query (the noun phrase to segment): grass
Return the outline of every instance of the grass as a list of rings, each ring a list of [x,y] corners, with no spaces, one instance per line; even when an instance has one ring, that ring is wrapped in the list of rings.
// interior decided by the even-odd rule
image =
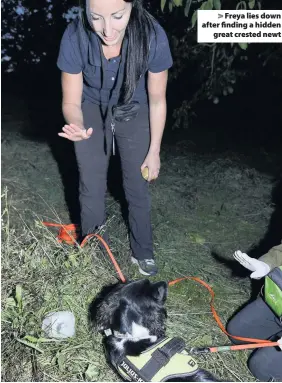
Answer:
[[[2,381],[119,381],[118,377],[106,364],[101,343],[101,336],[92,332],[87,319],[89,304],[102,287],[115,281],[116,276],[110,261],[100,252],[94,239],[82,251],[56,242],[56,230],[42,226],[41,220],[69,223],[69,219],[57,166],[47,145],[24,140],[17,132],[5,132],[2,157],[5,166],[2,171],[2,290]],[[169,280],[186,275],[201,277],[212,286],[216,294],[216,307],[224,324],[240,305],[247,301],[250,296],[250,281],[233,276],[229,268],[215,259],[214,254],[223,259],[230,260],[235,249],[247,250],[263,236],[273,209],[270,202],[272,182],[270,177],[242,164],[239,158],[229,152],[224,156],[196,154],[184,152],[180,147],[170,148],[164,147],[161,178],[151,186],[155,253],[160,270],[155,280]],[[167,304],[168,314],[168,335],[183,336],[189,346],[220,345],[228,343],[227,338],[216,325],[210,312],[208,291],[193,281],[186,281],[170,288]],[[199,363],[226,381],[255,381],[245,365],[249,352],[239,352],[214,354],[197,358]],[[126,226],[122,220],[118,204],[108,195],[108,225],[113,245],[113,251],[125,275],[132,279],[139,278],[137,270],[128,263],[129,246]],[[42,319],[49,311],[72,310],[76,319],[76,334],[74,338],[59,342],[47,341],[41,331]]]

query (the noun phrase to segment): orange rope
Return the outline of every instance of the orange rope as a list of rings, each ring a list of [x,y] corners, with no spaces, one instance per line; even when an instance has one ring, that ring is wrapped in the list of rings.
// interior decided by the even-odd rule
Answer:
[[[238,345],[224,346],[214,347],[210,347],[208,348],[210,352],[215,352],[232,350],[234,351],[247,349],[260,348],[279,346],[281,346],[279,342],[270,342],[270,341],[267,343],[255,343]]]
[[[61,242],[66,242],[67,244],[74,245],[78,238],[78,232],[79,226],[75,224],[70,224],[66,225],[54,223],[46,222],[42,222],[44,226],[51,227],[59,227],[60,229],[57,238],[58,242],[63,243]],[[109,255],[119,276],[121,281],[125,284],[126,280],[109,247],[105,241],[100,235],[96,234],[90,234],[85,237],[80,246],[82,249],[90,238],[95,237],[99,239],[102,243]]]
[[[120,268],[111,251],[107,243],[106,242],[100,235],[96,234],[88,234],[84,239],[81,244],[81,247],[84,247],[88,240],[89,239],[93,237],[95,237],[99,239],[102,243],[108,253],[109,256],[119,276],[121,281],[125,284],[126,280]]]
[[[48,222],[42,222],[44,226],[51,227],[58,227],[60,228],[57,237],[58,242],[60,243],[64,242],[70,245],[74,245],[76,242],[78,238],[78,234],[77,234],[79,227],[78,225],[74,224],[70,224],[66,225]]]
[[[273,342],[271,341],[253,338],[249,338],[236,336],[230,334],[225,330],[225,326],[222,323],[219,316],[216,311],[214,307],[214,302],[215,294],[213,290],[207,283],[196,277],[183,277],[169,282],[169,286],[173,286],[175,284],[179,282],[187,279],[194,280],[201,284],[208,289],[209,292],[211,296],[210,305],[213,316],[219,327],[226,335],[233,338],[237,340],[263,344],[272,346],[277,345],[277,342]],[[243,346],[245,345],[241,345],[239,346]]]

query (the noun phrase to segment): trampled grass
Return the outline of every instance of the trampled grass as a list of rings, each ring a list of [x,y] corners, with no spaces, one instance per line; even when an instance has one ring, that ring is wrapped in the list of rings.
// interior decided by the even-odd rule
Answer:
[[[103,286],[116,281],[116,274],[110,262],[99,249],[94,239],[82,250],[59,244],[55,239],[56,230],[48,229],[41,224],[42,220],[69,223],[68,213],[64,202],[63,189],[56,163],[46,145],[25,140],[15,133],[11,136],[6,132],[7,138],[3,146],[2,195],[2,381],[119,381],[119,377],[106,365],[101,342],[101,336],[92,332],[88,322],[88,306]],[[238,249],[246,250],[259,241],[266,229],[273,208],[270,203],[272,184],[270,177],[243,165],[236,156],[198,155],[164,149],[161,178],[151,186],[155,252],[160,271],[155,280],[169,280],[186,275],[199,276],[212,286],[216,295],[216,307],[224,324],[238,307],[247,301],[250,296],[250,280],[234,276],[228,266],[215,259],[215,254],[222,259],[231,260],[233,252]],[[219,345],[228,344],[228,339],[217,326],[210,312],[208,291],[194,281],[185,281],[170,288],[167,304],[168,314],[168,335],[183,336],[189,346]],[[254,381],[246,366],[248,352],[240,352],[213,354],[198,358],[199,363],[226,381]],[[137,270],[129,264],[129,246],[126,226],[122,219],[118,203],[108,196],[108,225],[112,243],[112,249],[125,275],[132,279],[139,278]],[[42,337],[41,324],[45,313],[58,310],[72,310],[76,319],[76,334],[74,338],[59,342],[35,341]]]

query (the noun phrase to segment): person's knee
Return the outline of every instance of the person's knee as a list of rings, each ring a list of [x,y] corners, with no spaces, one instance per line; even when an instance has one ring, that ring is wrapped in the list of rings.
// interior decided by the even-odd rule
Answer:
[[[264,376],[269,374],[264,374],[266,373],[265,369],[268,367],[265,365],[260,365],[261,361],[261,358],[259,357],[257,351],[250,356],[250,357],[248,361],[248,367],[250,371],[254,376],[255,377],[260,380],[264,380],[263,378]],[[268,381],[268,379],[264,379],[266,380],[264,381]]]
[[[135,177],[136,178],[129,179],[125,179],[123,183],[126,198],[129,204],[132,204],[138,206],[142,208],[149,208],[150,204],[150,196],[148,187],[148,183],[142,179]]]
[[[238,336],[240,336],[242,332],[242,327],[239,320],[237,315],[236,315],[231,319],[228,321],[226,328],[227,332],[231,335]],[[237,340],[231,337],[230,336],[230,340],[235,344],[239,344],[244,343],[244,342]]]
[[[79,178],[79,189],[80,193],[82,193],[86,195],[93,195],[96,199],[97,194],[101,195],[101,197],[105,193],[107,185],[107,174],[106,170],[100,169],[96,171],[92,169],[90,168],[92,167],[86,167],[80,171]]]
[[[254,352],[250,357],[248,361],[248,366],[250,371],[254,376],[256,378],[261,381],[282,381],[282,372],[281,357],[280,352],[273,348],[268,348],[266,349],[260,349]]]
[[[226,328],[228,333],[231,334],[232,334],[236,335],[238,327],[238,321],[236,320],[236,316],[232,318],[228,321],[227,326]]]

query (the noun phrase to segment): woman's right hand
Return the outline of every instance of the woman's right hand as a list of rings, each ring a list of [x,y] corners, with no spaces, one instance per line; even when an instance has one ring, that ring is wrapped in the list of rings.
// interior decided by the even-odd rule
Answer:
[[[64,131],[57,134],[61,137],[67,138],[68,140],[75,141],[79,141],[90,138],[93,132],[93,128],[89,128],[87,131],[85,128],[82,128],[74,124],[71,124],[67,125],[63,125],[65,126],[61,129]]]

